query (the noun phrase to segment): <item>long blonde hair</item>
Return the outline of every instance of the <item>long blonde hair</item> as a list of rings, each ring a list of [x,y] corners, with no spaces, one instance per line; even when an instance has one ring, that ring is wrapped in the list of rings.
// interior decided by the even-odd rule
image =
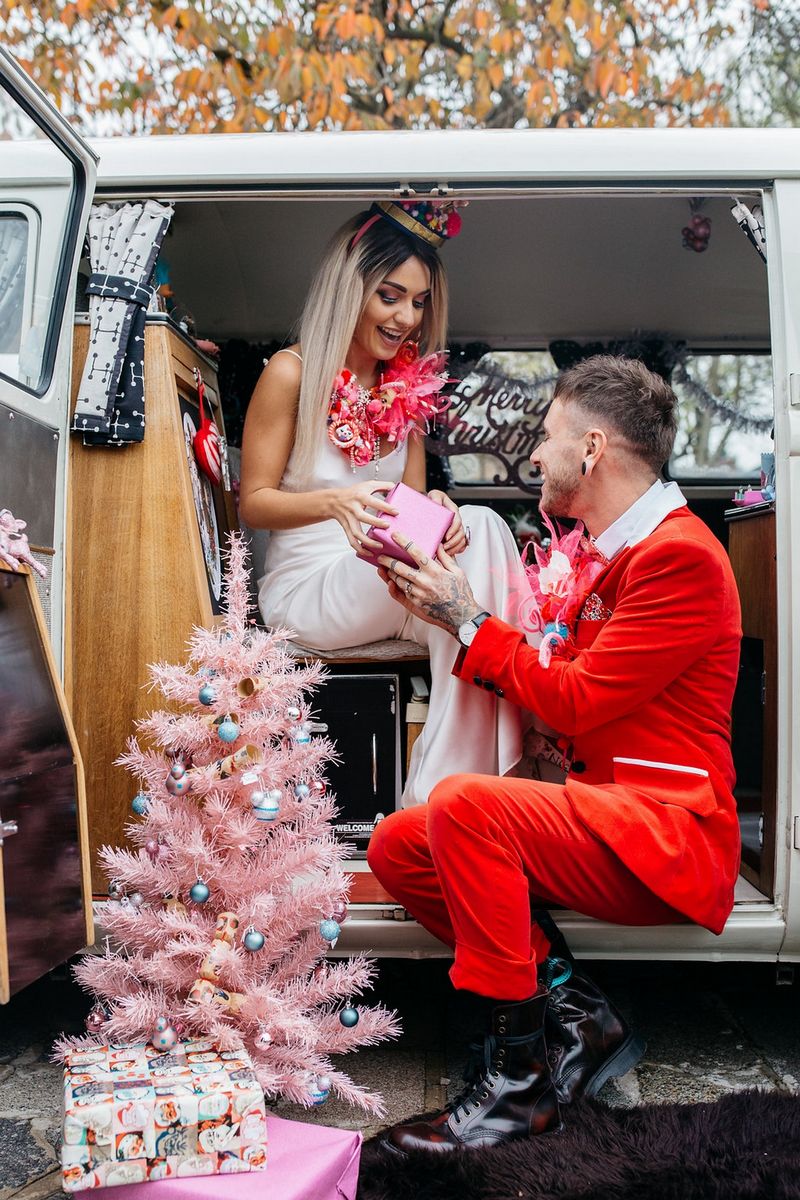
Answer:
[[[311,285],[297,329],[303,363],[294,448],[296,469],[300,478],[311,475],[319,449],[321,424],[325,421],[334,380],[342,368],[363,309],[383,280],[397,267],[412,257],[417,257],[429,270],[431,282],[430,295],[424,309],[420,332],[420,353],[443,350],[446,338],[448,298],[446,278],[442,264],[435,250],[383,219],[377,220],[350,250],[353,237],[369,216],[364,211],[348,221],[333,237]]]

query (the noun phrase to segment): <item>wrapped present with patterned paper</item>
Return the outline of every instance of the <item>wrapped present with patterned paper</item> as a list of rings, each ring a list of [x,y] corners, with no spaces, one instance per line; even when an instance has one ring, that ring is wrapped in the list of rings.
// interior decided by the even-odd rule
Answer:
[[[170,1178],[262,1170],[267,1164],[267,1131],[264,1099],[247,1052],[242,1050],[220,1051],[212,1041],[189,1038],[164,1054],[149,1044],[99,1046],[67,1054],[64,1079],[65,1113],[61,1156],[63,1186],[67,1192]]]

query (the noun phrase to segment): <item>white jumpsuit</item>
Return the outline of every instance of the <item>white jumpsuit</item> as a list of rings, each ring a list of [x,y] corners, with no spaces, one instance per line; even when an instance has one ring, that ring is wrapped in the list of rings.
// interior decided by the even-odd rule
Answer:
[[[265,624],[292,629],[300,641],[323,652],[388,638],[408,638],[428,647],[432,680],[428,720],[414,746],[402,802],[406,806],[426,802],[434,785],[448,775],[463,772],[502,775],[519,761],[522,751],[523,714],[517,707],[489,691],[461,682],[450,673],[459,647],[450,633],[412,616],[390,596],[375,567],[357,558],[337,520],[270,532],[263,577],[259,580],[259,607]],[[460,509],[463,522],[470,530],[470,544],[457,558],[481,607],[516,624],[517,604],[528,589],[516,545],[507,524],[487,507],[465,506]],[[312,479],[298,479],[291,454],[280,485],[282,491],[295,492],[347,486],[377,478],[397,483],[402,477],[406,460],[406,446],[396,448],[380,460],[377,477],[374,462],[352,470],[348,455],[331,445],[323,427],[319,454]]]

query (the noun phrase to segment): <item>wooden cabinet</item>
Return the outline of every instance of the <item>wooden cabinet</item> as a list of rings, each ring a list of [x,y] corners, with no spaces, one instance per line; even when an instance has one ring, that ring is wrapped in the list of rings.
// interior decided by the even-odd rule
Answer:
[[[162,702],[146,690],[149,663],[183,661],[193,625],[210,625],[219,611],[225,537],[236,521],[232,493],[223,485],[213,487],[198,471],[191,449],[191,430],[199,425],[194,368],[200,369],[218,429],[224,434],[214,365],[162,318],[156,318],[145,331],[146,429],[143,443],[123,447],[85,447],[77,436],[71,442],[68,522],[65,683],[85,769],[94,892],[104,894],[108,884],[97,864],[97,849],[104,844],[122,845],[136,784],[127,771],[113,764],[135,730],[135,722]],[[73,380],[76,392],[87,350],[89,327],[75,327]]]
[[[83,773],[75,735],[50,649],[49,638],[35,586],[26,568],[14,572],[0,563],[0,695],[2,702],[0,793],[0,1003],[93,941],[90,883]]]
[[[743,638],[739,678],[733,713],[733,747],[737,776],[736,794],[742,832],[742,874],[764,894],[771,897],[773,892],[776,836],[777,772],[777,601],[775,519],[774,506],[759,506],[727,511],[730,558],[741,598]]]

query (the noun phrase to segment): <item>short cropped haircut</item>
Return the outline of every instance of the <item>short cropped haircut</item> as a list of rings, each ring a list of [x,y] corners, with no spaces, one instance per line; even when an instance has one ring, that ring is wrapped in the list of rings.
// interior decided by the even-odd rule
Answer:
[[[672,452],[677,430],[677,399],[671,387],[658,375],[647,368],[641,361],[608,355],[596,355],[582,361],[561,373],[555,386],[554,399],[560,399],[564,404],[577,403],[588,414],[610,423],[628,444],[631,451],[647,463],[657,474],[661,473]]]

